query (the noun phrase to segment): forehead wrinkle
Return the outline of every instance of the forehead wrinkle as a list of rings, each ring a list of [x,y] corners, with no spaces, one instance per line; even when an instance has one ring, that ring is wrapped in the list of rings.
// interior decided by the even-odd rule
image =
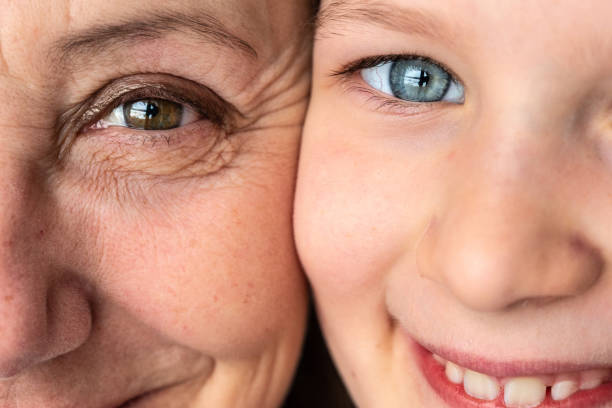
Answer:
[[[54,60],[58,60],[61,66],[65,66],[77,59],[89,57],[101,54],[110,49],[128,46],[134,46],[134,42],[157,40],[172,33],[180,33],[194,36],[205,42],[240,52],[242,54],[252,59],[256,59],[258,55],[254,47],[246,41],[228,31],[217,18],[203,11],[188,14],[174,11],[149,13],[147,15],[113,24],[101,24],[79,32],[69,34],[55,41],[50,49],[49,56]]]
[[[333,0],[322,8],[318,15],[316,24],[317,32],[317,38],[324,38],[330,35],[343,35],[343,32],[355,31],[357,24],[375,25],[380,27],[410,34],[441,39],[451,43],[454,36],[448,31],[449,27],[443,25],[441,21],[425,11],[415,8],[409,8],[389,3],[388,1],[346,0]]]

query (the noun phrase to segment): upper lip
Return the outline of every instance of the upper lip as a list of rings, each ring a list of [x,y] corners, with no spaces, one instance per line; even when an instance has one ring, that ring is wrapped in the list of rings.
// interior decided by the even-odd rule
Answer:
[[[510,361],[499,361],[474,354],[464,352],[457,350],[428,344],[423,347],[433,353],[464,368],[494,377],[501,378],[551,374],[566,373],[595,369],[608,369],[611,365],[595,364],[583,364],[574,362],[546,360],[527,360],[517,359]]]

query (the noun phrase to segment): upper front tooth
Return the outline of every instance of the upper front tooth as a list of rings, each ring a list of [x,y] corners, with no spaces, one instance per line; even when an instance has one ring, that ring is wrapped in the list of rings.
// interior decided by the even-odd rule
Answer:
[[[487,400],[492,400],[496,399],[500,392],[499,385],[495,379],[486,375],[469,370],[466,369],[464,375],[463,383],[465,392],[469,395],[475,398]]]
[[[445,372],[447,377],[451,382],[456,384],[460,384],[463,382],[464,372],[463,368],[460,367],[453,363],[449,361],[446,363],[446,367]]]
[[[504,400],[507,407],[519,407],[521,408],[536,407],[544,401],[546,394],[546,386],[541,379],[533,377],[521,377],[511,379],[505,384],[504,391]]]
[[[551,389],[551,396],[553,400],[558,401],[567,398],[578,390],[578,383],[571,379],[563,379],[563,380],[555,382]]]

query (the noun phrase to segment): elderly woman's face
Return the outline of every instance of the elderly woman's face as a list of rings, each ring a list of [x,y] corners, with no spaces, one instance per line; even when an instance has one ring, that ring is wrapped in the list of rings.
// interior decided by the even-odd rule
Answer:
[[[117,407],[130,401],[142,407],[225,406],[278,406],[295,367],[304,325],[306,294],[292,245],[291,204],[297,148],[308,87],[308,35],[299,29],[308,17],[308,2],[243,0],[142,2],[127,0],[81,1],[33,0],[27,2],[0,1],[0,149],[0,237],[0,406],[5,407]]]

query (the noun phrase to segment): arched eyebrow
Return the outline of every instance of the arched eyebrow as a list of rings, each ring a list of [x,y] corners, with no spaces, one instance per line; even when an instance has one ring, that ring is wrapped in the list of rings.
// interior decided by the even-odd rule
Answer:
[[[159,39],[173,33],[184,33],[195,37],[200,40],[217,46],[234,50],[252,59],[257,59],[258,54],[254,47],[247,41],[230,32],[217,18],[203,11],[191,14],[170,11],[154,13],[113,24],[101,24],[80,32],[71,33],[57,40],[51,48],[51,56],[58,58],[61,63],[66,63],[78,57],[85,58],[97,55],[107,50],[126,45],[132,45],[136,41],[147,41]]]
[[[359,31],[359,27],[365,25],[376,26],[395,31],[444,40],[449,42],[453,41],[454,36],[449,27],[439,19],[423,10],[412,8],[403,7],[384,0],[333,0],[321,9],[317,17],[317,38],[323,38],[330,35],[342,35],[350,32]]]

